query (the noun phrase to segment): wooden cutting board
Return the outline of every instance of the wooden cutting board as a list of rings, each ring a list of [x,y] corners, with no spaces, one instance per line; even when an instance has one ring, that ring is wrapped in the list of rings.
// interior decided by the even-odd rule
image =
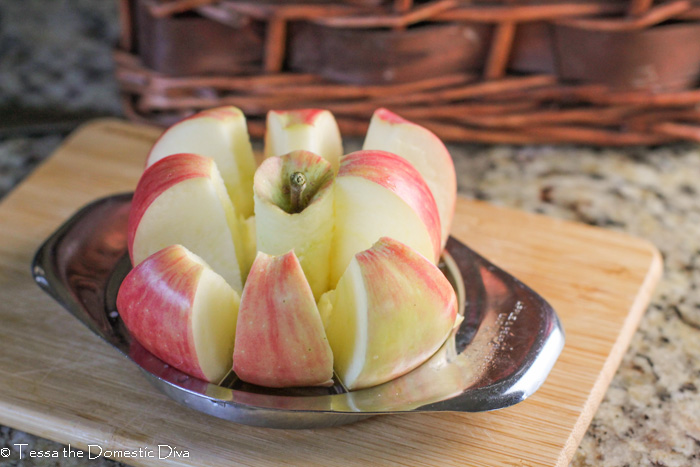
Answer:
[[[548,380],[537,393],[520,405],[494,412],[473,414],[415,414],[377,417],[344,427],[318,430],[284,431],[241,426],[183,408],[152,388],[133,365],[92,333],[47,296],[32,282],[29,267],[33,254],[42,241],[81,206],[101,196],[134,190],[148,149],[160,131],[115,120],[100,120],[81,128],[47,161],[0,204],[0,423],[84,449],[91,444],[114,450],[153,449],[156,457],[159,443],[190,453],[188,458],[116,458],[135,465],[171,462],[186,465],[338,465],[367,464],[515,466],[567,465],[591,420],[643,314],[662,269],[659,253],[650,243],[623,234],[501,208],[465,199],[459,200],[452,234],[541,293],[558,312],[566,331],[566,345]]]

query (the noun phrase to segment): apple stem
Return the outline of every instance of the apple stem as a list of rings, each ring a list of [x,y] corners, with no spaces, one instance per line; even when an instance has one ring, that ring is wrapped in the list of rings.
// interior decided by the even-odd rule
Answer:
[[[302,204],[302,195],[304,190],[306,186],[307,181],[305,175],[300,172],[295,172],[290,175],[290,197],[291,209],[292,213],[298,213],[302,211],[304,207]]]

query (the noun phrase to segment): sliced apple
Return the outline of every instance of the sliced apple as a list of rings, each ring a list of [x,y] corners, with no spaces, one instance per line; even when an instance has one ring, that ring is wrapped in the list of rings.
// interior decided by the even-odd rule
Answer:
[[[241,240],[244,234],[215,163],[212,159],[192,154],[177,154],[165,158],[146,169],[137,186],[132,203],[128,224],[128,247],[132,262],[135,267],[152,254],[170,245],[181,244],[205,260],[213,270],[222,276],[230,286],[239,293],[242,289],[242,278],[246,274],[245,264],[239,264],[239,259],[252,256],[246,249],[252,247]]]
[[[237,107],[227,106],[202,111],[168,128],[151,149],[146,164],[147,168],[165,157],[178,153],[192,153],[212,158],[217,165],[238,215],[246,218],[253,214],[252,183],[256,165],[244,115]]]
[[[455,168],[451,157],[447,149],[440,139],[428,129],[404,119],[396,114],[384,108],[380,108],[374,112],[363,146],[364,150],[382,150],[397,154],[410,162],[424,178],[434,197],[440,215],[441,227],[441,245],[443,249],[450,232],[456,200],[457,186]]]
[[[231,368],[240,296],[220,276],[207,267],[204,261],[180,245],[171,245],[150,256],[133,269],[124,280],[117,295],[117,308],[122,319],[132,335],[149,351],[165,362],[192,376],[214,383],[219,382]]]
[[[267,113],[267,125],[266,129],[264,153],[266,157],[278,156],[286,154],[294,150],[307,150],[319,155],[330,162],[335,173],[339,166],[339,160],[343,152],[341,137],[337,123],[332,113],[326,110],[314,109],[279,111],[273,110]]]
[[[331,260],[331,289],[335,286],[355,254],[371,247],[380,237],[387,236],[409,245],[431,261],[437,262],[441,251],[441,232],[439,216],[433,197],[425,182],[413,166],[401,157],[382,151],[357,151],[342,158],[335,189],[335,227]]]
[[[327,309],[320,311],[326,318],[326,334],[333,352],[336,372],[346,387],[352,390],[368,387],[383,383],[404,374],[418,366],[438,350],[451,332],[457,315],[457,301],[455,292],[445,277],[436,266],[407,246],[395,240],[383,237],[371,248],[356,255],[341,278],[336,289],[327,293],[322,302]]]
[[[473,361],[462,358],[454,359],[449,356],[456,355],[454,334],[451,332],[446,341],[440,349],[426,361],[410,372],[380,385],[373,387],[368,391],[353,391],[348,394],[347,398],[334,401],[333,410],[365,412],[396,410],[409,410],[451,398],[463,392],[462,388],[468,386],[467,379],[474,373],[464,367],[474,365]]]
[[[328,290],[330,263],[330,252],[333,229],[333,184],[334,176],[330,163],[319,156],[307,151],[294,151],[283,156],[266,159],[255,173],[254,189],[256,233],[258,250],[271,255],[280,255],[294,249],[316,299]]]
[[[252,267],[241,298],[236,335],[236,345],[233,352],[233,370],[243,381],[269,387],[283,387],[332,385],[333,357],[313,295],[296,255],[292,252],[274,257],[261,252],[257,256]]]

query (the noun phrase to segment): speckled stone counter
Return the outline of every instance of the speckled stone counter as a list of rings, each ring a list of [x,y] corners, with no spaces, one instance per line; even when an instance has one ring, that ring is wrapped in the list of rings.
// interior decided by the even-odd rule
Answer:
[[[656,148],[596,149],[583,147],[450,145],[458,172],[460,194],[497,204],[614,229],[649,239],[663,252],[666,274],[600,407],[571,464],[575,466],[677,466],[700,465],[700,295],[700,189],[700,148],[690,143]],[[3,0],[0,4],[0,108],[7,104],[95,111],[120,115],[118,96],[112,74],[110,47],[116,41],[118,25],[115,3],[101,0],[43,1],[35,0]],[[0,197],[6,193],[59,145],[64,135],[56,134],[0,139]],[[14,448],[14,443],[27,443],[39,449],[57,449],[56,444],[6,427],[0,427],[0,447]],[[18,461],[16,454],[8,460],[0,459],[0,465],[118,465],[108,460]]]

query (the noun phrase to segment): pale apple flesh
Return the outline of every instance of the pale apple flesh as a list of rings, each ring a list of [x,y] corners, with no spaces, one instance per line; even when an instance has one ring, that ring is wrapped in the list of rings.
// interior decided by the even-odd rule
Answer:
[[[398,377],[417,367],[437,351],[452,331],[457,315],[457,297],[451,285],[436,266],[409,247],[385,236],[369,249],[355,255],[334,291],[329,292],[322,302],[327,309],[321,311],[325,318],[327,337],[333,352],[336,373],[347,388],[351,390],[374,386]]]
[[[150,256],[131,271],[124,280],[118,293],[117,308],[122,319],[132,335],[150,352],[165,362],[190,375],[216,384],[227,374],[231,366],[240,296],[220,276],[212,271],[201,259],[180,245],[172,245]]]
[[[233,357],[233,370],[243,381],[267,387],[286,387],[332,385],[333,367],[333,355],[324,331],[319,312],[310,287],[305,277],[300,264],[293,252],[274,257],[260,252],[252,267],[241,298]]]
[[[422,175],[433,195],[440,215],[441,227],[441,246],[444,247],[450,232],[455,208],[457,188],[456,175],[453,161],[449,152],[441,140],[428,129],[404,119],[396,114],[384,108],[380,108],[375,111],[370,123],[363,146],[364,150],[384,150],[398,155],[409,161],[418,171]]]
[[[381,151],[360,151],[343,156],[335,187],[335,226],[332,250],[330,287],[335,286],[355,254],[371,247],[380,237],[387,236],[405,243],[433,262],[437,262],[441,253],[439,216],[432,194],[420,175],[407,161],[395,155]]]
[[[216,163],[226,186],[230,198],[238,214],[245,219],[253,213],[253,199],[252,183],[256,165],[244,115],[237,107],[228,106],[205,110],[185,119],[166,130],[152,148],[147,159],[147,167],[170,155],[178,153],[192,153],[212,158]]]
[[[326,110],[314,109],[298,109],[300,110],[277,111],[273,110],[268,112],[265,138],[264,153],[266,157],[271,157],[283,155],[295,150],[306,150],[314,153],[329,161],[334,171],[337,172],[340,158],[343,153],[342,141],[338,125],[332,113]]]
[[[294,250],[312,289],[314,296],[318,298],[329,289],[330,252],[333,230],[333,186],[334,174],[328,161],[308,151],[294,151],[285,155],[266,159],[256,172],[254,186],[256,243],[258,250],[271,255],[280,255]],[[304,181],[304,187],[299,193],[296,206],[292,205],[293,182],[290,178],[296,174],[302,174]]]
[[[136,266],[153,253],[173,244],[181,244],[205,260],[212,269],[219,274],[238,292],[242,291],[242,278],[246,274],[245,264],[239,264],[239,258],[251,255],[244,249],[250,247],[241,240],[242,234],[239,222],[215,164],[211,159],[191,154],[178,154],[164,158],[147,169],[142,176],[135,191],[128,223],[128,246],[132,264]]]

